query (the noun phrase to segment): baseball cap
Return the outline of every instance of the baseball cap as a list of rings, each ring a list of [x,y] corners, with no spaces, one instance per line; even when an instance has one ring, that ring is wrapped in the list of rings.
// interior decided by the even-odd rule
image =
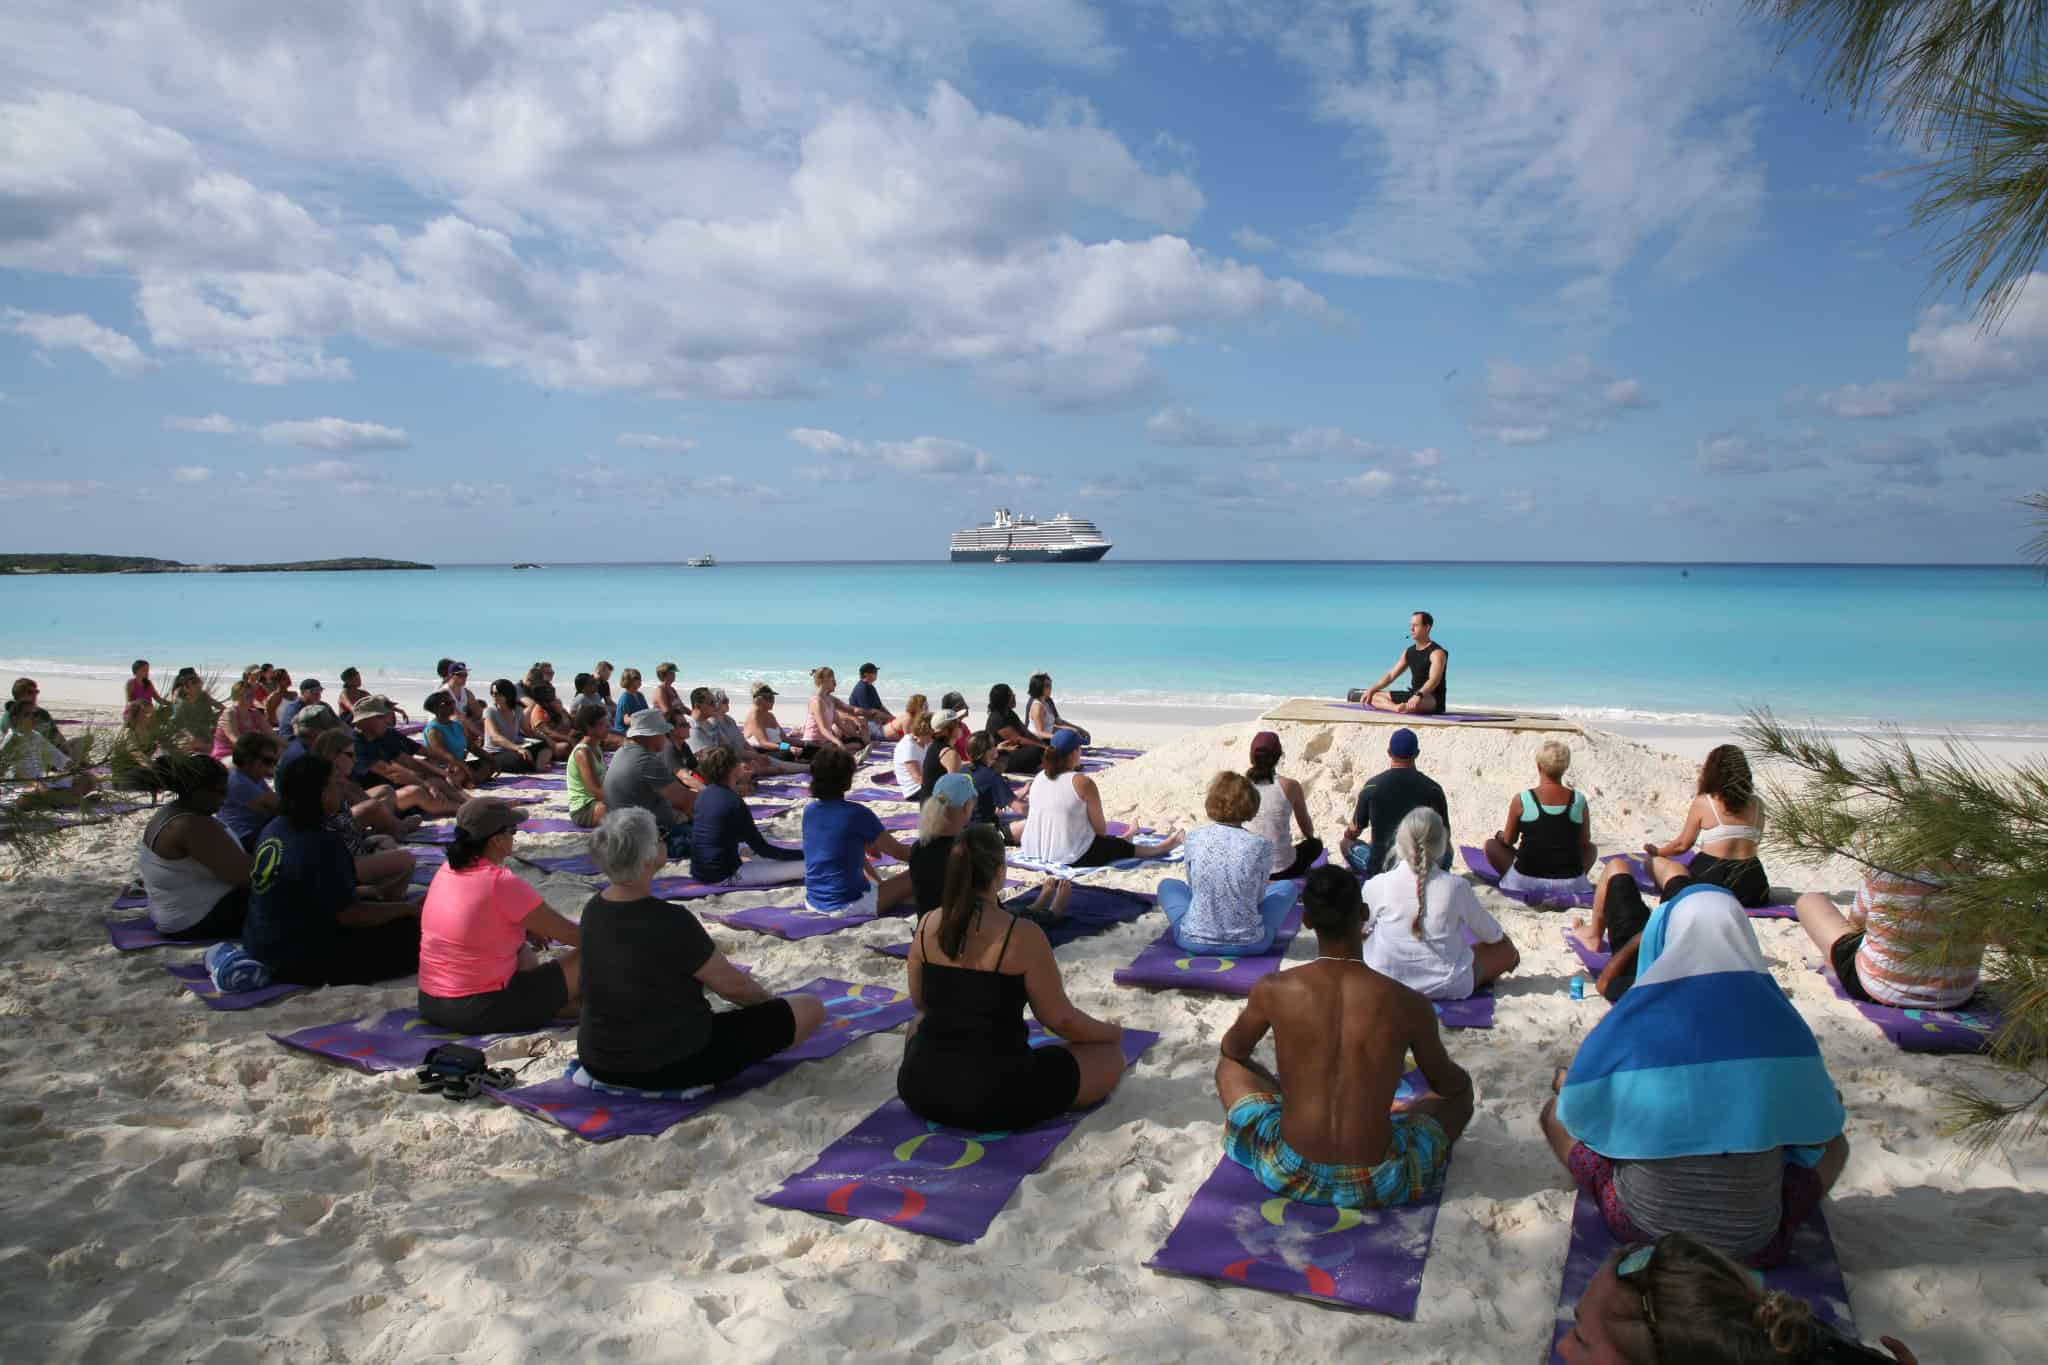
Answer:
[[[654,737],[667,737],[673,728],[665,713],[650,708],[633,713],[628,723],[627,734],[629,738]]]
[[[1061,729],[1054,735],[1049,746],[1055,753],[1068,754],[1082,748],[1082,740],[1078,733],[1070,729]]]
[[[465,801],[456,814],[456,827],[460,832],[478,840],[486,840],[503,831],[514,829],[520,823],[521,813],[515,808],[502,801],[484,797],[476,797]]]
[[[1412,729],[1404,727],[1395,731],[1390,738],[1388,752],[1390,756],[1398,758],[1413,758],[1419,753],[1419,738]]]
[[[752,697],[758,699],[764,697],[774,698],[777,694],[775,690],[771,685],[764,682],[755,685],[751,693]]]
[[[381,694],[375,694],[354,704],[350,712],[356,721],[380,717],[389,718],[394,714],[394,708],[389,698]]]
[[[1250,753],[1256,755],[1263,753],[1278,753],[1282,751],[1281,740],[1275,731],[1261,731],[1254,735],[1250,744]]]
[[[933,797],[943,800],[949,807],[960,807],[972,803],[977,795],[972,781],[965,773],[953,772],[941,777],[932,790]]]

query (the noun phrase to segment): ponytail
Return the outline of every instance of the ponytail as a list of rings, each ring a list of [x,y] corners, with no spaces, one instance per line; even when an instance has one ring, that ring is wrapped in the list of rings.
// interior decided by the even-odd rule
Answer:
[[[1414,936],[1421,940],[1427,906],[1426,889],[1430,874],[1436,870],[1448,846],[1448,836],[1442,818],[1430,807],[1418,807],[1403,819],[1396,832],[1395,849],[1397,857],[1413,871],[1416,881],[1417,909],[1410,927]]]
[[[1254,785],[1263,786],[1272,783],[1277,771],[1277,766],[1282,756],[1278,751],[1262,751],[1251,755],[1245,775]]]
[[[975,825],[957,835],[947,857],[937,933],[939,947],[947,957],[957,959],[965,947],[967,937],[986,893],[1004,874],[1003,840],[992,826]]]

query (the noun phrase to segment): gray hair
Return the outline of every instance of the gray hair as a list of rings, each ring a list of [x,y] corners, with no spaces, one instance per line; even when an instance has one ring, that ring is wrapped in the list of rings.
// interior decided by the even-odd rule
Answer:
[[[1420,940],[1426,905],[1426,888],[1430,875],[1436,871],[1448,848],[1448,834],[1442,819],[1434,809],[1424,806],[1412,810],[1402,821],[1396,831],[1395,846],[1397,856],[1415,875],[1418,907],[1410,930]]]
[[[610,881],[631,883],[646,876],[650,865],[665,850],[652,813],[642,807],[624,807],[609,811],[591,835],[590,853],[600,872]]]
[[[960,808],[949,805],[941,796],[933,795],[926,800],[919,809],[917,833],[919,843],[927,843],[940,835],[951,817]]]

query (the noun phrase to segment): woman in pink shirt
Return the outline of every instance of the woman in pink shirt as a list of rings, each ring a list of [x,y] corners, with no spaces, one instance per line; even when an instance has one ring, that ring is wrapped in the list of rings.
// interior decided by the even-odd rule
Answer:
[[[466,1034],[530,1032],[576,1016],[579,1001],[578,925],[549,908],[533,887],[503,865],[512,853],[520,809],[488,798],[472,798],[463,804],[456,816],[456,835],[444,866],[434,877],[420,915],[418,1009],[428,1022]],[[543,964],[534,951],[551,940],[569,945],[571,950]]]
[[[246,679],[235,684],[230,692],[230,704],[221,713],[213,736],[211,752],[213,757],[225,761],[232,756],[233,745],[243,734],[254,733],[275,734],[275,727],[270,722],[260,701],[257,684]]]

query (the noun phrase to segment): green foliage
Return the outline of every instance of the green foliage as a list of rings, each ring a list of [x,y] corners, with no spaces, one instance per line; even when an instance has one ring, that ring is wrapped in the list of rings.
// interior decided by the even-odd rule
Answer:
[[[1895,732],[1875,742],[1868,755],[1851,760],[1821,733],[1783,725],[1767,711],[1757,711],[1743,731],[1744,742],[1762,761],[1790,769],[1794,781],[1768,781],[1769,841],[1773,859],[1812,865],[1834,858],[1900,874],[1940,868],[1947,933],[1920,953],[1932,965],[1976,954],[1979,944],[1993,945],[1984,955],[1984,991],[1999,1003],[2007,1022],[1991,1043],[1990,1060],[2027,1091],[2020,1099],[1995,1096],[1965,1081],[1952,1086],[1944,1125],[1972,1155],[1986,1150],[2017,1121],[2032,1136],[2048,1122],[2048,934],[2048,762],[2035,760],[2007,769],[1953,739],[1929,751],[1916,750]]]
[[[1785,26],[1784,47],[1811,42],[1829,53],[1820,78],[1855,110],[1874,107],[1902,138],[1934,148],[1934,160],[1918,169],[1924,187],[1912,213],[1915,226],[1950,225],[1936,268],[1937,280],[1981,292],[1980,315],[1989,323],[2004,315],[2048,245],[2048,49],[2043,46],[2048,0],[1748,0],[1751,7]]]

